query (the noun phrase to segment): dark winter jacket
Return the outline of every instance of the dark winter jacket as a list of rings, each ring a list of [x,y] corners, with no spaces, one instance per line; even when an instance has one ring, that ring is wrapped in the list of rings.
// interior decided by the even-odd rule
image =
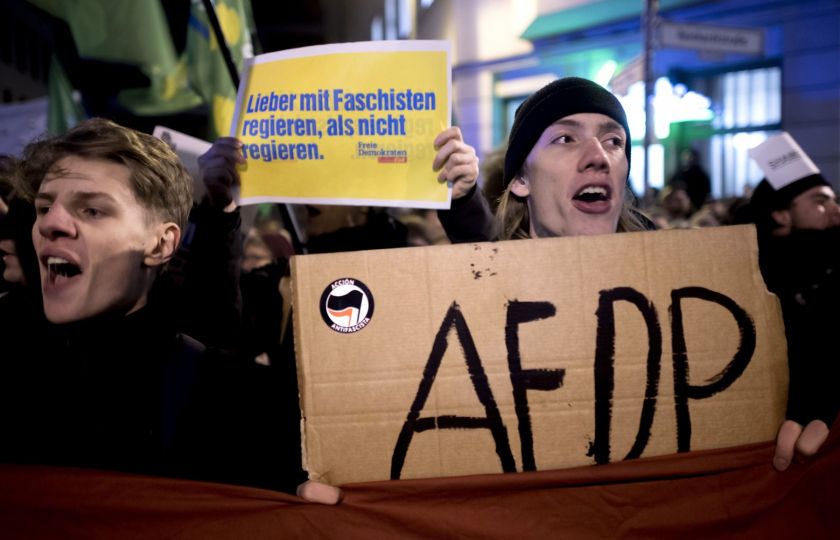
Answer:
[[[776,237],[767,234],[759,236],[759,253],[761,270],[768,289],[779,297],[783,312],[788,348],[790,380],[787,417],[803,425],[815,419],[823,420],[830,427],[840,407],[840,396],[836,389],[840,375],[840,351],[835,334],[840,326],[840,249],[840,228],[823,231],[795,231],[790,236]]]

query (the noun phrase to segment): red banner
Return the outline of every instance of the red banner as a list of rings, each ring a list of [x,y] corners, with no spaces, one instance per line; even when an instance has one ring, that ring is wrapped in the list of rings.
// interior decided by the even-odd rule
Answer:
[[[345,538],[609,538],[626,537],[637,538],[837,538],[840,531],[840,431],[837,426],[818,457],[780,474],[771,468],[772,443],[757,444],[722,450],[703,451],[558,471],[489,475],[426,480],[405,480],[346,485],[343,503],[333,507],[304,503],[294,496],[257,489],[105,472],[32,466],[0,465],[0,528],[3,538]]]

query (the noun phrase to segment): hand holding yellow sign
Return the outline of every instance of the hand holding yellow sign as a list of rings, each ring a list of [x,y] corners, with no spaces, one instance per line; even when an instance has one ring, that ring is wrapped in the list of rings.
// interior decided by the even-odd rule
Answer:
[[[241,204],[272,202],[368,205],[427,208],[449,208],[451,190],[431,168],[437,151],[434,145],[435,136],[447,127],[451,109],[448,43],[437,41],[398,41],[319,46],[260,55],[247,62],[240,87],[231,135],[243,142],[242,151],[247,163],[241,174]]]

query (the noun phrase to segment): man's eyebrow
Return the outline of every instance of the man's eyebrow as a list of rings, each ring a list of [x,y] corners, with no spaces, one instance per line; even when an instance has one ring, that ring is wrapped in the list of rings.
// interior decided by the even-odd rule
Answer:
[[[113,196],[105,192],[97,192],[79,191],[77,192],[73,192],[72,197],[75,201],[84,203],[87,202],[99,200],[110,203],[116,203],[117,201]]]
[[[624,132],[623,126],[617,122],[613,120],[606,120],[599,125],[600,129],[602,133],[612,131],[617,131]]]
[[[836,203],[838,201],[837,197],[830,196],[826,194],[816,194],[811,197],[812,201],[820,204],[832,201]]]
[[[816,190],[811,193],[811,198],[815,198],[834,199],[837,197],[834,193],[828,193],[824,190]]]
[[[616,121],[610,119],[602,122],[598,127],[599,133],[605,133],[611,131],[617,131],[624,132],[624,128]],[[559,126],[563,126],[576,128],[580,128],[584,125],[576,120],[565,118],[561,118],[553,123],[552,125]]]
[[[576,120],[569,119],[565,118],[562,118],[552,123],[552,125],[559,126],[563,126],[579,128],[582,126],[582,123]]]
[[[113,196],[105,192],[76,191],[71,193],[70,197],[73,202],[78,203],[87,203],[93,201],[101,201],[109,203],[116,203],[117,201]],[[35,197],[36,201],[54,202],[56,198],[55,194],[48,192],[38,192]]]

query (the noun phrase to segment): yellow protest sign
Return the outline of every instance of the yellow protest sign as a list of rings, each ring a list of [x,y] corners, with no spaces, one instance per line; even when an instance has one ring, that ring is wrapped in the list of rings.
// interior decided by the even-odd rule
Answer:
[[[394,42],[366,42],[319,46],[264,54],[248,60],[243,75],[230,135],[244,142],[243,153],[248,163],[241,172],[240,204],[268,202],[309,203],[430,208],[449,208],[451,188],[438,182],[432,167],[435,136],[449,125],[451,105],[449,96],[451,84],[449,47],[446,41],[398,41]]]

